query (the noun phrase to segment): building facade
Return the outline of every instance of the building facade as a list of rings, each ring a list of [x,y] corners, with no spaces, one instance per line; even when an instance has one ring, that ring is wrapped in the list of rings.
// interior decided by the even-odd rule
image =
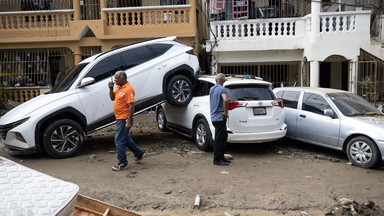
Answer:
[[[287,86],[309,86],[342,89],[355,92],[373,101],[384,99],[384,33],[383,29],[384,21],[383,1],[377,0],[342,0],[314,1],[292,0],[213,0],[207,5],[211,32],[205,45],[207,53],[211,54],[210,68],[212,73],[239,74],[247,74],[259,76],[273,83],[274,87]]]
[[[196,3],[192,0],[2,0],[0,4],[0,60],[1,84],[7,91],[12,100],[22,102],[52,88],[62,75],[83,59],[92,55],[120,46],[156,37],[177,36],[177,39],[186,44],[195,47],[198,41]],[[195,52],[199,51],[197,46]]]

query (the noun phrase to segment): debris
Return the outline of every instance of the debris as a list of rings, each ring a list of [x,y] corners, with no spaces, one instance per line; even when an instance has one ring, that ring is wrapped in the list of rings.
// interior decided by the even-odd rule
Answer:
[[[279,155],[283,155],[283,150],[282,152],[281,150],[276,153]]]
[[[173,192],[171,191],[166,191],[165,194],[171,194]]]
[[[153,209],[157,209],[161,206],[158,204],[153,204],[152,207]]]
[[[195,200],[193,209],[197,209],[200,208],[200,196],[201,195],[197,194]]]
[[[116,152],[112,150],[108,152],[111,154],[115,154]]]
[[[224,212],[224,216],[232,216],[230,213],[226,212]]]
[[[352,166],[353,165],[352,162],[348,162],[347,165]]]
[[[364,203],[363,205],[359,205],[356,201],[346,198],[342,198],[338,200],[339,204],[335,205],[331,210],[324,215],[335,216],[340,216],[361,215],[384,215],[384,211],[379,207],[377,205],[376,207],[374,202],[369,200],[369,201]]]
[[[340,160],[335,158],[330,158],[329,160],[332,162],[340,162]]]
[[[226,175],[230,173],[226,171],[222,171],[219,173],[223,174],[227,174]]]
[[[98,157],[94,154],[92,154],[88,156],[89,159],[93,159]]]
[[[230,154],[224,154],[224,158],[227,160],[233,160],[234,159],[232,155]]]

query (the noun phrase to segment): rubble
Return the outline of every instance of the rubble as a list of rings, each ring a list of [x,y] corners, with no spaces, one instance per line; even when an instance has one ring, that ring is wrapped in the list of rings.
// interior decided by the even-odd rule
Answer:
[[[374,202],[370,200],[362,204],[360,204],[353,200],[345,198],[342,198],[338,200],[338,204],[334,205],[330,211],[325,214],[327,216],[357,216],[384,216],[384,211],[378,206],[376,206]]]

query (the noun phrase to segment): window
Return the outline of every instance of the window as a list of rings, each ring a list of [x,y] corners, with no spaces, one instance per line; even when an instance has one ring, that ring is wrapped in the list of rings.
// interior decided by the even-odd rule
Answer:
[[[155,56],[156,57],[160,56],[167,52],[173,45],[169,44],[152,44],[154,45],[149,45],[149,47],[153,52]]]
[[[121,69],[125,70],[136,66],[152,59],[155,58],[155,55],[153,51],[149,48],[145,46],[141,47],[140,47],[132,49],[125,51],[120,54],[122,62],[122,67]]]
[[[230,100],[235,101],[242,101],[247,100],[245,101],[254,100],[274,100],[275,98],[273,93],[268,86],[256,85],[238,85],[234,86],[230,86],[226,87],[228,90],[228,96]]]
[[[113,55],[111,56],[106,58],[102,60],[98,63],[90,70],[86,76],[87,77],[92,77],[96,80],[94,81],[97,82],[107,77],[112,76],[119,70],[121,69],[121,63],[120,56],[118,55]]]
[[[212,86],[214,86],[214,84],[209,82],[199,80],[195,88],[194,95],[194,96],[198,97],[199,96],[204,96],[209,95],[209,91]]]
[[[324,110],[327,109],[332,109],[326,100],[321,96],[317,94],[309,93],[304,93],[303,101],[303,105],[302,109],[306,111],[312,112],[317,114],[324,115]]]
[[[284,103],[284,107],[287,107],[297,109],[298,101],[300,96],[300,92],[286,91],[285,91],[282,96],[283,101]]]

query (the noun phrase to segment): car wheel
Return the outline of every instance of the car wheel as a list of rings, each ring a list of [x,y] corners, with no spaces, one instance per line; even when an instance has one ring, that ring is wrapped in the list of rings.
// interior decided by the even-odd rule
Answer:
[[[157,121],[157,125],[159,129],[159,130],[164,132],[168,131],[167,126],[166,128],[167,121],[165,113],[163,108],[159,108],[157,112],[157,116],[156,117]]]
[[[194,128],[194,140],[196,144],[198,149],[203,151],[207,151],[212,149],[213,140],[212,137],[210,129],[208,123],[203,119],[199,119],[196,124]]]
[[[167,100],[171,105],[179,107],[188,105],[192,98],[193,87],[192,83],[188,77],[181,75],[176,75],[168,82],[167,87],[167,93],[166,91],[167,96]]]
[[[364,168],[373,168],[377,166],[379,164],[380,160],[380,154],[378,149],[375,143],[368,138],[363,136],[359,136],[352,139],[348,142],[347,149],[347,155],[350,161],[356,166]]]
[[[73,156],[79,151],[82,146],[83,142],[83,136],[84,132],[80,125],[76,122],[72,120],[66,119],[62,119],[54,122],[46,128],[43,141],[43,146],[47,153],[54,158],[65,158]]]

